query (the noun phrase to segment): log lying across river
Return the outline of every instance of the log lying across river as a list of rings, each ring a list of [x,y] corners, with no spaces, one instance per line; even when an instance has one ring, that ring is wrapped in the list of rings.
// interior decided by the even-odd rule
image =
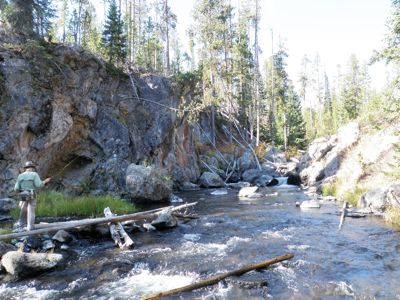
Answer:
[[[51,223],[41,224],[35,224],[36,229],[28,231],[0,235],[0,240],[12,239],[24,236],[36,235],[61,230],[65,230],[73,228],[82,227],[113,222],[134,221],[144,220],[153,218],[157,217],[159,213],[165,209],[170,209],[173,211],[177,211],[189,207],[193,206],[197,204],[197,202],[176,206],[172,206],[166,207],[125,215],[109,217],[103,217],[99,218],[78,220],[72,221]]]
[[[171,296],[179,293],[186,292],[201,288],[207,286],[215,284],[229,276],[239,276],[250,271],[265,268],[276,263],[288,260],[294,257],[294,254],[288,253],[281,256],[276,257],[268,260],[266,260],[260,263],[252,264],[248,265],[236,270],[220,274],[218,274],[207,279],[201,280],[192,284],[183,287],[170,290],[162,292],[156,293],[142,297],[140,300],[146,300],[157,299],[162,297]]]

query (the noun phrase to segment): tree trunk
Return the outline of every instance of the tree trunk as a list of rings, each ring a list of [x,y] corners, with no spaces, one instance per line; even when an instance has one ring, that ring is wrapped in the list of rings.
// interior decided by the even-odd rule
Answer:
[[[115,222],[117,223],[109,223],[110,232],[113,239],[116,245],[117,245],[122,249],[133,248],[134,244],[133,240],[130,237],[125,231],[121,223],[119,222]],[[116,216],[116,215],[112,213],[109,207],[108,207],[104,209],[104,213],[105,217],[112,217]]]
[[[260,263],[252,264],[248,265],[236,270],[216,275],[204,280],[179,288],[173,289],[168,291],[156,293],[146,296],[142,297],[141,300],[147,300],[156,299],[162,297],[171,296],[179,293],[186,292],[201,288],[207,286],[215,284],[229,276],[239,276],[250,271],[265,268],[269,266],[283,261],[288,260],[294,257],[294,254],[289,253],[284,255],[280,256],[264,261]]]
[[[112,217],[104,217],[92,219],[87,219],[74,221],[53,223],[45,224],[35,224],[36,229],[29,231],[0,235],[0,240],[3,240],[21,237],[21,236],[36,235],[44,233],[52,232],[60,230],[64,230],[78,227],[82,227],[113,222],[134,221],[148,219],[157,217],[159,213],[163,210],[170,207],[172,211],[176,211],[185,208],[193,206],[197,204],[197,202],[195,202],[174,207],[173,206],[156,209],[132,214],[125,215]]]

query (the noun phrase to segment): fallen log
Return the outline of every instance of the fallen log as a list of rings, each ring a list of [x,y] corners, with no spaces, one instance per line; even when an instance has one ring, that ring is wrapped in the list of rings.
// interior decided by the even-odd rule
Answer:
[[[207,279],[201,280],[195,283],[182,287],[162,292],[151,294],[143,297],[139,300],[148,300],[155,299],[168,296],[171,296],[179,293],[186,292],[201,288],[207,286],[215,284],[229,276],[239,276],[250,271],[265,268],[276,263],[283,261],[288,260],[294,257],[294,254],[290,253],[267,260],[260,263],[252,264],[248,265],[236,270],[220,274],[218,274]]]
[[[110,217],[104,217],[92,219],[87,219],[74,221],[64,222],[58,222],[57,225],[50,225],[53,223],[45,224],[35,224],[36,229],[28,231],[0,235],[0,240],[4,240],[9,239],[16,238],[24,236],[36,235],[61,230],[65,230],[78,227],[82,227],[112,222],[135,221],[148,219],[157,217],[160,212],[166,208],[161,208],[132,214]],[[172,206],[170,207],[172,211],[177,211],[181,209],[193,206],[197,204],[197,202],[189,203],[174,207]]]
[[[346,216],[347,210],[347,202],[345,201],[343,205],[342,213],[341,215],[339,227],[339,231],[341,230]]]
[[[109,223],[109,227],[112,239],[114,240],[115,244],[119,246],[119,248],[124,249],[130,248],[134,246],[134,242],[126,232],[120,222]],[[104,213],[106,217],[111,217],[116,216],[116,215],[112,213],[109,207],[104,208]]]

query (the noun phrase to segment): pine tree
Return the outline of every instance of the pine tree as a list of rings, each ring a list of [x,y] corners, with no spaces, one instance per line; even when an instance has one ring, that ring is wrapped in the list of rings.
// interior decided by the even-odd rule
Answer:
[[[10,12],[11,12],[8,16],[8,21],[11,26],[11,29],[15,32],[23,35],[29,38],[34,36],[33,10],[34,0],[12,0],[10,4]]]
[[[52,26],[52,20],[56,15],[56,10],[53,6],[51,0],[34,0],[33,5],[33,19],[35,31],[38,36],[42,38],[49,37],[49,33],[51,32]]]
[[[102,39],[103,46],[104,45],[109,62],[119,63],[123,63],[125,61],[127,53],[126,50],[126,38],[123,29],[124,27],[123,22],[120,16],[120,13],[114,0],[112,0],[108,11],[107,18],[105,24]]]
[[[341,95],[345,111],[348,119],[351,120],[357,118],[360,112],[364,94],[363,92],[365,87],[363,85],[365,77],[361,69],[357,58],[355,54],[351,54],[348,65],[348,71],[344,78],[343,90]]]
[[[286,114],[287,116],[287,147],[293,147],[303,149],[307,146],[306,134],[306,129],[305,122],[303,118],[301,106],[301,102],[299,97],[295,91],[292,83],[289,83],[288,87],[286,108],[287,112]]]

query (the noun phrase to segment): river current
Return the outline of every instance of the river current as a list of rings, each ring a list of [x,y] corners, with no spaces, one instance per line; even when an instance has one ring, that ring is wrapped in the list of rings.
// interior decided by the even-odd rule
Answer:
[[[300,209],[294,204],[310,198],[296,187],[284,186],[262,190],[268,196],[257,199],[237,198],[237,190],[228,190],[228,195],[211,195],[212,189],[178,194],[186,202],[198,202],[194,209],[199,218],[179,223],[178,227],[166,231],[143,232],[131,234],[137,246],[131,250],[119,250],[108,240],[93,244],[87,243],[71,250],[74,258],[68,264],[34,278],[0,284],[0,299],[86,299],[90,300],[127,299],[138,299],[145,295],[186,285],[198,280],[223,272],[234,270],[248,264],[255,263],[287,253],[294,253],[294,258],[261,271],[253,271],[239,277],[231,277],[216,285],[175,296],[167,299],[224,299],[228,300],[257,299],[400,299],[400,234],[377,217],[357,218],[346,218],[342,231],[338,230],[340,218],[338,214],[339,208],[334,202],[323,202],[320,209]]]

